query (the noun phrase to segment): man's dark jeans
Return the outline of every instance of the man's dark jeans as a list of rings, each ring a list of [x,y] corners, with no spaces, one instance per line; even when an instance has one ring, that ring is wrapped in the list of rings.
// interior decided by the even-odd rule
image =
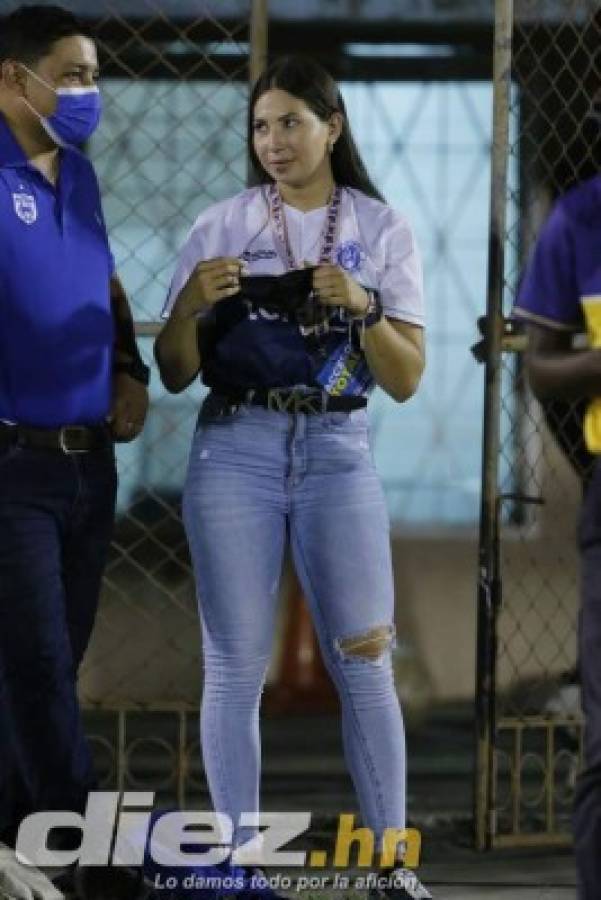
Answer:
[[[84,810],[87,794],[95,782],[89,749],[83,732],[76,690],[77,672],[90,638],[97,608],[101,579],[113,529],[116,482],[113,448],[77,454],[15,446],[0,448],[0,831],[5,840],[13,840],[20,819],[31,811],[49,809]]]
[[[601,895],[601,461],[598,460],[585,496],[581,518],[580,541],[582,568],[582,580],[579,643],[583,706],[585,717],[585,769],[578,782],[575,801],[574,832],[579,881],[579,900],[598,900]]]

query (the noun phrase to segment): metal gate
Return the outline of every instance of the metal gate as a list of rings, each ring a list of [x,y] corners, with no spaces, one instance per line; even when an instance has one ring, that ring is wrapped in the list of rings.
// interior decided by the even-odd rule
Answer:
[[[482,353],[485,358],[485,408],[478,594],[476,837],[479,848],[568,842],[574,780],[582,759],[582,727],[577,669],[578,562],[576,548],[576,529],[582,485],[590,460],[582,448],[581,407],[553,402],[542,408],[532,397],[524,377],[523,354],[526,339],[510,316],[522,269],[553,200],[568,187],[598,171],[601,130],[598,116],[601,81],[601,5],[589,0],[496,0],[494,91],[494,127],[488,298]]]

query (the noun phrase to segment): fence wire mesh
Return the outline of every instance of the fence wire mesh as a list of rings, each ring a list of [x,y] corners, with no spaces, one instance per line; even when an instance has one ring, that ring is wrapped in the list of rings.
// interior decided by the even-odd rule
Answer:
[[[143,324],[158,321],[177,253],[194,219],[206,206],[239,190],[246,181],[246,160],[244,124],[249,75],[250,5],[245,20],[220,18],[218,4],[196,3],[194,18],[179,18],[176,7],[167,14],[164,3],[145,0],[129,5],[108,2],[95,6],[93,27],[101,62],[105,111],[102,128],[89,149],[101,183],[105,212],[118,272],[128,288],[145,358],[152,366],[152,337],[157,328]],[[151,407],[143,435],[137,442],[117,448],[120,486],[116,531],[105,576],[99,617],[81,676],[81,696],[88,705],[153,704],[177,703],[196,706],[199,694],[198,630],[194,587],[178,508],[188,451],[199,404],[199,388],[167,398],[155,370],[151,382]]]
[[[501,361],[501,409],[497,511],[500,529],[499,572],[502,595],[496,629],[496,687],[489,844],[568,840],[574,780],[582,755],[582,730],[577,667],[577,636],[579,580],[576,538],[579,504],[591,462],[582,437],[583,404],[553,401],[540,405],[532,396],[525,377],[524,343],[515,327],[504,339]],[[509,317],[528,256],[554,200],[573,185],[598,172],[601,134],[598,112],[601,83],[601,4],[579,0],[517,0],[514,8],[510,103],[503,313]]]

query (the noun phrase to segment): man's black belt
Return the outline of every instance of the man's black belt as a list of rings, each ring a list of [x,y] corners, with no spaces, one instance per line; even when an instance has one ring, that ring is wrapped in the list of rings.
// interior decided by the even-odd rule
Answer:
[[[234,391],[230,390],[218,391],[212,396],[213,403],[221,408],[222,413],[232,412],[240,406],[245,404],[261,406],[274,411],[293,413],[318,414],[329,412],[344,411],[350,411],[363,408],[367,405],[367,398],[363,396],[335,396],[320,390],[312,390],[308,391],[295,388],[257,388],[246,391]]]
[[[75,425],[56,428],[46,428],[4,423],[0,423],[0,448],[15,444],[25,447],[39,449],[59,450],[65,453],[83,453],[108,447],[113,442],[108,425],[97,425],[91,426]]]

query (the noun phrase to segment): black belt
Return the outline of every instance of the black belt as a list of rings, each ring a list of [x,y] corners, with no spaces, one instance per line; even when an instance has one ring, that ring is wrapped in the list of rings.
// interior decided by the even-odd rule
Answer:
[[[367,398],[363,396],[335,396],[319,390],[308,391],[295,388],[259,388],[241,392],[229,391],[212,394],[212,400],[221,407],[222,414],[234,412],[238,407],[245,404],[261,406],[274,411],[293,413],[318,414],[329,412],[344,411],[350,411],[363,408],[367,405]]]
[[[13,425],[0,422],[0,445],[5,447],[14,444],[29,448],[59,450],[65,453],[82,453],[109,447],[112,443],[112,439],[108,425],[85,426],[75,425],[56,428],[44,428],[21,425]]]

